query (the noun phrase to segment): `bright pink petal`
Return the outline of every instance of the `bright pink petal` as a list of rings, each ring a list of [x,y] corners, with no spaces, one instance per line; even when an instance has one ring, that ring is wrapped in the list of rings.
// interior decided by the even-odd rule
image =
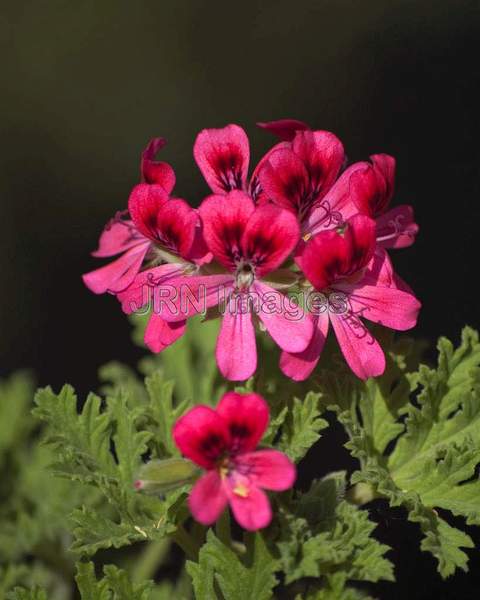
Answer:
[[[183,455],[202,467],[209,469],[214,467],[217,461],[231,445],[228,429],[223,419],[213,408],[201,404],[191,409],[176,421],[172,433],[175,443]]]
[[[330,318],[342,353],[346,361],[356,376],[363,380],[380,375],[385,371],[385,356],[380,346],[357,316],[350,312],[346,314],[336,314],[330,311]]]
[[[415,326],[421,306],[420,302],[412,295],[394,287],[385,287],[365,285],[359,284],[348,286],[337,285],[336,287],[348,294],[352,310],[361,317],[399,331],[408,330]]]
[[[344,239],[340,234],[332,230],[321,232],[307,242],[301,254],[297,260],[305,275],[317,290],[322,291],[338,278],[348,271],[350,255],[349,248]]]
[[[324,197],[322,201],[315,206],[311,212],[305,225],[304,230],[313,235],[325,229],[331,229],[343,223],[359,212],[358,208],[353,201],[350,192],[351,185],[350,181],[354,174],[370,167],[367,162],[357,162],[346,169],[340,176]]]
[[[329,318],[327,311],[316,319],[313,336],[308,346],[303,352],[294,354],[295,353],[282,352],[280,360],[280,368],[285,375],[296,381],[302,381],[308,378],[316,366],[324,347],[328,331]]]
[[[208,263],[212,261],[213,257],[206,244],[203,234],[203,226],[200,221],[196,226],[195,231],[194,240],[187,257],[186,257],[189,261],[193,262],[198,265],[203,265]]]
[[[150,244],[149,240],[132,248],[126,252],[119,258],[103,267],[83,275],[82,278],[86,286],[93,292],[97,294],[108,292],[113,293],[117,293],[126,289],[133,281],[140,269]]]
[[[231,452],[236,453],[248,452],[255,449],[262,437],[267,427],[269,419],[269,409],[265,400],[259,395],[254,393],[244,394],[233,392],[228,392],[224,394],[217,407],[217,412],[223,419],[229,431],[231,442]]]
[[[300,232],[296,218],[291,213],[276,206],[270,204],[257,207],[249,218],[241,239],[242,256],[251,262],[255,267],[255,276],[261,277],[279,267],[284,262],[294,249],[298,241]]]
[[[407,247],[413,244],[420,227],[414,222],[413,208],[409,205],[400,205],[390,210],[377,218],[377,242],[386,248],[402,248]]]
[[[244,130],[236,125],[229,125],[221,129],[206,129],[199,133],[194,144],[194,158],[208,184],[214,193],[222,194],[236,189],[245,190],[250,155],[248,138]]]
[[[231,271],[235,269],[235,257],[241,255],[241,240],[247,223],[255,208],[251,198],[242,191],[233,191],[226,195],[211,196],[204,200],[199,208],[199,212],[203,223],[204,238],[208,247],[218,262]]]
[[[294,119],[282,119],[268,122],[258,122],[256,126],[268,131],[282,140],[287,141],[291,141],[294,139],[296,132],[310,129],[310,127],[304,122]]]
[[[159,311],[158,305],[163,295],[159,287],[166,284],[172,279],[179,276],[183,270],[183,266],[178,264],[165,264],[154,268],[143,271],[137,274],[129,287],[117,294],[117,298],[121,302],[123,311],[127,314],[131,314],[136,312],[153,301],[157,314]]]
[[[279,206],[297,214],[301,212],[310,195],[310,181],[308,172],[302,160],[289,148],[283,148],[271,153],[268,158],[259,174],[260,184],[264,194],[271,200]]]
[[[269,195],[262,189],[260,178],[260,174],[267,165],[270,157],[273,153],[281,149],[290,148],[290,142],[279,142],[268,151],[260,160],[254,170],[251,176],[248,192],[257,205],[265,204],[270,201]]]
[[[377,154],[369,156],[375,169],[383,178],[385,183],[385,196],[383,210],[388,206],[393,196],[394,190],[396,163],[395,158],[386,154]]]
[[[344,151],[343,146],[339,139],[332,133],[325,131],[301,131],[296,133],[292,143],[292,149],[303,162],[309,174],[311,191],[315,193],[315,201],[320,200],[328,191],[335,181],[344,162]]]
[[[167,249],[185,258],[189,256],[195,239],[197,225],[199,224],[199,218],[197,212],[183,200],[179,199],[172,199],[162,205],[157,214],[157,221],[155,235],[155,239],[163,246]]]
[[[180,338],[186,332],[186,325],[185,321],[169,323],[159,316],[152,312],[145,330],[144,339],[145,344],[152,352],[157,353],[161,352]]]
[[[134,226],[132,221],[127,221],[119,218],[106,225],[100,237],[98,249],[91,254],[98,258],[114,256],[123,252],[145,241],[145,237],[138,232]]]
[[[224,377],[232,381],[243,381],[252,376],[256,369],[257,359],[255,333],[250,312],[244,310],[235,303],[235,310],[230,312],[229,307],[233,306],[230,301],[223,317],[216,347],[216,359],[219,369]]]
[[[240,526],[249,531],[254,531],[266,527],[270,524],[272,517],[272,512],[268,498],[262,490],[253,485],[249,487],[232,484],[226,487],[229,502],[236,520]]]
[[[227,300],[231,292],[234,280],[231,274],[221,274],[219,275],[195,276],[180,277],[170,281],[162,288],[163,300],[163,309],[158,313],[166,320],[170,322],[185,320],[197,314],[205,314],[207,309],[222,303]],[[171,292],[167,297],[167,292]]]
[[[227,496],[221,479],[216,469],[206,473],[197,481],[193,487],[188,500],[190,510],[195,520],[207,526],[213,524],[219,517],[226,507],[227,503]]]
[[[295,466],[286,455],[281,452],[274,450],[266,449],[239,455],[236,460],[237,470],[243,473],[248,473],[248,477],[253,485],[266,489],[276,491],[283,491],[291,488],[294,484],[296,477],[296,470]]]
[[[139,184],[133,188],[129,198],[128,209],[131,217],[138,231],[148,238],[155,240],[157,224],[157,218],[160,208],[168,201],[169,197],[164,188],[160,185]]]
[[[142,180],[148,184],[160,184],[169,195],[172,191],[176,181],[174,170],[168,163],[155,160],[155,156],[166,144],[166,139],[159,137],[151,140],[145,149],[142,154],[141,164]]]
[[[350,257],[349,258],[348,274],[353,274],[366,266],[372,258],[376,247],[375,221],[367,216],[361,215],[356,215],[347,222],[347,226],[344,234],[344,238],[349,250]]]
[[[312,320],[305,314],[301,308],[290,303],[287,297],[275,290],[264,284],[259,282],[255,282],[254,288],[259,297],[259,308],[257,316],[265,326],[269,334],[281,349],[292,353],[302,352],[308,346],[313,334],[313,327]]]

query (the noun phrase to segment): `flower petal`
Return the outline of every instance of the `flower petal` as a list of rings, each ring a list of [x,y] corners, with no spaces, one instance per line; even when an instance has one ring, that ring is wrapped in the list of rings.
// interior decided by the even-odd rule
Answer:
[[[282,352],[280,360],[280,368],[285,375],[296,381],[302,381],[308,378],[316,366],[324,347],[328,331],[329,318],[327,312],[317,317],[312,338],[306,349],[300,353],[294,353]]]
[[[416,325],[421,304],[412,294],[393,287],[388,287],[365,285],[361,283],[352,286],[344,285],[339,285],[335,287],[348,294],[351,307],[354,312],[362,317],[390,328],[401,331],[410,329]]]
[[[217,340],[216,351],[216,358],[219,369],[224,377],[232,381],[243,381],[249,378],[255,372],[257,364],[257,357],[255,335],[251,314],[248,310],[244,311],[242,307],[235,303],[235,307],[229,302],[225,311]]]
[[[167,249],[176,253],[185,258],[189,256],[195,239],[197,225],[199,224],[199,217],[196,211],[191,207],[182,199],[172,199],[164,204],[158,209],[155,239]]]
[[[195,160],[206,181],[214,193],[223,194],[235,189],[245,190],[250,155],[248,138],[244,130],[239,126],[232,124],[220,129],[205,129],[198,134],[195,142],[193,151]]]
[[[168,282],[161,291],[164,299],[162,310],[158,312],[166,321],[181,321],[189,318],[197,314],[205,314],[208,308],[218,305],[228,298],[232,290],[233,278],[229,273],[216,275],[179,277]]]
[[[330,318],[342,353],[346,361],[356,376],[363,380],[380,375],[385,371],[385,357],[383,351],[380,346],[357,316],[350,312],[347,314],[336,314],[330,311]]]
[[[294,138],[297,131],[310,130],[310,127],[304,122],[294,119],[281,119],[268,122],[258,122],[257,126],[269,132],[285,141],[292,141]]]
[[[93,292],[97,294],[101,294],[106,292],[117,293],[126,289],[133,281],[140,269],[150,244],[148,240],[145,242],[137,245],[126,252],[120,257],[114,261],[100,268],[83,275],[82,278],[86,286]]]
[[[172,191],[176,180],[174,170],[168,163],[155,160],[155,154],[166,145],[166,139],[159,137],[152,139],[142,153],[141,164],[142,180],[148,184],[160,184],[169,195]]]
[[[255,486],[250,486],[246,495],[235,493],[235,486],[228,486],[227,491],[228,499],[232,509],[235,518],[240,526],[249,531],[254,531],[266,527],[270,524],[272,517],[272,512],[268,498],[264,492]]]
[[[257,277],[261,277],[279,267],[283,263],[293,250],[298,242],[300,231],[296,218],[289,212],[271,204],[259,206],[251,215],[247,223],[241,239],[241,248],[243,257],[255,264],[255,273]]]
[[[274,450],[266,449],[242,454],[236,460],[237,468],[241,473],[245,472],[252,483],[256,486],[270,490],[277,491],[283,491],[291,488],[294,484],[296,477],[296,470],[295,466],[284,453]]]
[[[180,338],[186,332],[186,325],[185,321],[169,323],[159,316],[152,312],[145,330],[144,339],[145,344],[152,352],[157,353],[161,352]]]
[[[205,525],[211,525],[217,520],[226,507],[227,503],[227,495],[220,477],[217,471],[213,470],[206,473],[197,481],[193,487],[188,500],[188,504],[191,512],[195,520]]]
[[[217,261],[227,269],[233,271],[235,267],[234,257],[241,253],[241,239],[247,223],[255,208],[251,198],[242,191],[233,191],[224,196],[217,195],[211,196],[204,200],[199,208],[199,212],[203,223],[204,238],[208,247]]]
[[[201,404],[191,409],[176,421],[172,433],[175,443],[183,455],[202,467],[209,469],[214,467],[218,458],[230,447],[231,441],[225,420],[212,408]]]
[[[110,257],[123,252],[141,243],[146,241],[145,237],[136,230],[132,221],[123,220],[119,217],[106,225],[100,237],[98,249],[91,254],[98,258]]]
[[[400,205],[390,210],[377,218],[377,242],[386,248],[402,248],[407,247],[413,244],[420,227],[414,222],[413,208],[409,205]]]
[[[348,270],[350,254],[348,245],[343,237],[335,231],[330,230],[321,232],[307,242],[302,251],[296,260],[307,278],[319,292],[324,290],[340,276]]]
[[[133,188],[129,198],[128,209],[131,217],[138,230],[145,236],[154,240],[156,239],[157,215],[161,207],[168,201],[169,197],[164,188],[160,185],[139,184]]]
[[[234,392],[227,392],[221,399],[216,409],[218,414],[221,416],[229,431],[231,442],[231,450],[236,453],[247,452],[255,449],[262,437],[268,425],[269,417],[269,409],[265,400],[259,395],[254,393],[242,394]]]
[[[260,282],[255,282],[254,289],[258,293],[260,302],[257,316],[265,326],[269,334],[282,350],[294,353],[301,352],[308,346],[313,334],[313,323],[309,316],[305,314],[301,308],[291,303],[287,297],[270,287]]]
[[[353,274],[366,266],[373,257],[376,245],[376,236],[375,232],[376,228],[375,221],[367,216],[363,215],[355,215],[347,222],[347,226],[344,234],[344,238],[348,248],[349,254],[349,264],[346,274]]]

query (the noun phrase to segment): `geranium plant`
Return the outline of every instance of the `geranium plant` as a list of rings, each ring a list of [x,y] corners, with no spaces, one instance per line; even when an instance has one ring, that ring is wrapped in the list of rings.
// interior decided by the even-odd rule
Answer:
[[[394,270],[389,252],[412,245],[418,232],[411,206],[394,204],[395,160],[380,153],[348,166],[341,142],[333,133],[313,130],[301,121],[287,120],[259,124],[279,138],[248,177],[250,152],[247,134],[237,125],[201,131],[193,147],[193,156],[210,189],[192,204],[175,196],[175,169],[155,156],[166,144],[162,138],[152,139],[141,156],[141,180],[102,232],[95,256],[105,263],[82,277],[91,292],[112,295],[133,323],[135,341],[151,351],[135,370],[115,362],[100,368],[100,388],[79,402],[72,387],[39,389],[30,416],[31,380],[21,373],[0,384],[0,462],[3,500],[0,515],[0,593],[13,600],[195,599],[200,600],[343,600],[377,597],[377,582],[395,582],[395,567],[387,540],[378,540],[370,504],[402,508],[402,517],[415,523],[422,535],[421,550],[433,554],[441,578],[468,569],[469,526],[480,524],[480,484],[475,472],[480,461],[479,335],[465,327],[459,347],[441,338],[437,366],[421,364],[423,344],[393,332],[414,329],[421,305],[413,290]],[[323,445],[336,422],[343,427],[355,469],[328,472],[322,464]],[[306,454],[316,457],[314,469],[301,463]]]

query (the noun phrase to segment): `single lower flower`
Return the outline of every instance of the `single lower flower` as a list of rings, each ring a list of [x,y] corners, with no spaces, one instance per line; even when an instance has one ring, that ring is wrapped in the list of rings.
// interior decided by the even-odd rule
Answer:
[[[194,407],[178,420],[173,429],[173,438],[181,453],[207,471],[195,484],[189,496],[189,506],[194,518],[205,526],[214,523],[229,504],[238,523],[247,530],[256,530],[268,526],[272,518],[272,513],[269,499],[263,490],[283,491],[292,487],[296,477],[296,468],[286,455],[273,449],[255,450],[268,426],[269,410],[266,401],[258,394],[241,394],[230,392],[224,395],[215,409],[202,405]]]
[[[315,325],[313,337],[308,347],[301,353],[282,353],[280,367],[285,374],[296,380],[302,380],[308,377],[318,362],[325,343],[330,322],[333,327],[341,350],[352,371],[361,379],[381,375],[385,368],[385,357],[382,349],[361,320],[363,318],[395,330],[404,331],[415,326],[420,307],[420,303],[411,292],[389,284],[391,264],[383,262],[381,257],[375,254],[376,242],[376,222],[364,215],[355,215],[339,230],[324,231],[312,238],[305,246],[297,260],[310,285],[307,305]]]

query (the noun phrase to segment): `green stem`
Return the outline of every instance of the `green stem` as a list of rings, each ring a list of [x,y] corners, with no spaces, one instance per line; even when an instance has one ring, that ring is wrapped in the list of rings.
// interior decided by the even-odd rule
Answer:
[[[232,546],[231,545],[231,531],[230,514],[228,508],[223,511],[223,512],[216,524],[216,532],[217,536],[222,543],[228,547]]]
[[[158,568],[163,562],[168,553],[171,544],[171,540],[167,538],[157,542],[150,542],[146,547],[140,556],[135,566],[133,577],[136,582],[140,582],[144,580],[153,578]]]
[[[200,545],[185,529],[182,525],[178,525],[176,530],[171,536],[172,540],[182,549],[187,557],[188,559],[196,561],[198,558],[198,554],[200,549]]]

